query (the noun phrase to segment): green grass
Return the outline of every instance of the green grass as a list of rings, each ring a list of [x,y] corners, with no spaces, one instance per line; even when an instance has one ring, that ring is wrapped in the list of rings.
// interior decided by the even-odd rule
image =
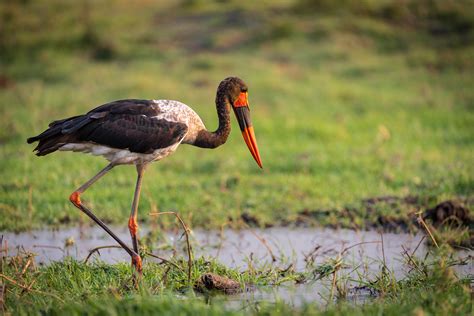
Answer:
[[[7,289],[3,297],[5,304],[2,308],[5,312],[17,315],[48,314],[82,315],[87,314],[108,314],[127,315],[131,314],[200,315],[249,315],[297,315],[301,314],[322,315],[391,315],[425,313],[432,315],[455,315],[468,314],[470,309],[469,279],[459,278],[451,267],[459,262],[451,258],[451,252],[445,250],[434,252],[422,260],[412,256],[411,272],[401,280],[395,280],[391,271],[382,269],[372,280],[351,280],[343,276],[347,272],[340,270],[339,260],[331,260],[320,266],[308,267],[306,271],[296,273],[290,269],[282,270],[275,266],[254,267],[245,271],[238,271],[224,267],[214,260],[198,259],[193,263],[191,283],[188,283],[185,260],[173,258],[174,265],[147,262],[144,266],[144,276],[138,288],[132,287],[131,268],[128,264],[107,265],[98,261],[87,264],[69,259],[41,267],[32,264],[32,258],[26,254],[1,259],[0,272]],[[326,294],[314,292],[316,302],[308,302],[296,307],[280,299],[270,302],[253,299],[251,295],[239,302],[237,297],[211,294],[203,295],[190,289],[202,273],[212,272],[232,278],[248,288],[263,287],[276,289],[279,285],[294,286],[296,280],[310,282],[325,282],[330,285],[336,269],[337,277],[332,300],[329,288]],[[355,304],[347,293],[349,280],[371,289],[376,295],[364,303]],[[353,269],[343,262],[346,271]],[[311,281],[318,274],[318,281]]]
[[[192,106],[202,117],[209,129],[215,129],[217,121],[213,99],[218,82],[229,75],[239,75],[249,84],[252,115],[265,170],[259,170],[235,129],[225,145],[213,151],[183,146],[171,157],[153,165],[146,173],[139,220],[149,221],[148,212],[157,209],[178,211],[191,226],[218,227],[230,220],[236,223],[244,211],[255,217],[261,226],[293,222],[301,211],[321,212],[316,221],[322,225],[363,227],[375,222],[384,212],[409,223],[415,207],[402,207],[398,212],[386,207],[372,214],[363,207],[362,199],[377,196],[418,196],[430,206],[444,199],[460,199],[472,207],[473,187],[473,61],[474,47],[468,36],[463,46],[450,43],[458,34],[435,36],[426,31],[368,16],[347,16],[342,22],[337,15],[319,14],[298,15],[292,1],[253,5],[232,1],[226,5],[190,1],[185,5],[117,2],[109,6],[107,1],[82,6],[58,1],[44,3],[2,4],[5,32],[2,44],[5,48],[1,75],[8,81],[0,93],[1,105],[0,158],[2,230],[21,230],[62,223],[77,223],[82,216],[68,201],[69,194],[107,164],[102,158],[72,153],[58,153],[42,158],[35,157],[25,139],[42,131],[53,120],[82,113],[95,106],[120,98],[156,98],[177,99]],[[132,197],[135,178],[134,167],[118,167],[83,196],[107,222],[125,223]],[[353,209],[354,219],[348,219],[344,212],[347,207]]]
[[[169,15],[171,5],[133,5],[122,3],[109,7],[103,3],[82,7],[53,1],[54,5],[3,5],[2,9],[13,16],[8,25],[18,34],[5,39],[8,48],[2,74],[13,83],[0,91],[2,132],[0,208],[6,215],[0,223],[0,229],[19,230],[79,220],[80,215],[67,201],[67,195],[106,164],[101,158],[69,153],[59,153],[39,159],[33,155],[24,139],[43,130],[51,120],[74,115],[111,100],[134,97],[178,99],[194,107],[212,130],[217,123],[213,102],[216,85],[226,76],[237,75],[248,81],[253,118],[265,169],[258,170],[238,134],[234,132],[225,146],[212,151],[183,146],[171,157],[149,168],[145,180],[140,219],[148,221],[147,211],[157,209],[179,211],[192,226],[219,227],[230,219],[237,220],[243,211],[254,215],[262,225],[292,221],[301,210],[332,210],[331,215],[319,217],[321,224],[340,225],[338,212],[347,206],[355,206],[358,226],[375,221],[359,204],[363,198],[386,195],[404,196],[413,195],[431,199],[431,204],[447,198],[473,200],[473,110],[472,46],[452,47],[428,34],[368,17],[351,17],[342,22],[332,15],[295,16],[288,2],[274,3],[268,15],[262,14],[263,4],[253,7],[246,4],[177,6]],[[84,195],[106,221],[125,222],[132,194],[135,173],[132,167],[120,167]],[[103,61],[94,54],[108,46],[110,60]],[[396,216],[408,219],[411,209],[405,208]],[[115,19],[106,19],[100,14],[112,9]],[[231,21],[233,14],[241,18],[242,26]],[[273,10],[281,15],[278,20],[273,19]],[[42,14],[35,16],[34,9],[41,9]]]
[[[252,116],[265,170],[258,169],[235,127],[226,145],[211,151],[184,145],[172,156],[150,167],[145,175],[139,219],[150,223],[149,211],[177,211],[192,228],[243,227],[241,216],[244,212],[260,226],[304,223],[358,228],[382,226],[388,221],[415,229],[415,213],[446,199],[459,200],[472,209],[474,198],[474,76],[474,11],[469,1],[342,1],[306,0],[252,1],[61,1],[9,1],[0,3],[0,231],[23,230],[89,222],[67,199],[70,193],[107,164],[102,158],[72,153],[58,153],[42,158],[35,157],[25,139],[42,131],[50,121],[79,114],[108,101],[126,98],[177,99],[195,108],[210,130],[217,127],[214,99],[217,84],[227,76],[238,75],[249,84]],[[24,269],[25,259],[3,258],[1,272],[19,284],[7,282],[6,311],[15,314],[201,314],[211,315],[252,313],[261,315],[318,314],[336,315],[469,314],[472,301],[467,281],[456,277],[442,254],[430,266],[423,263],[403,280],[395,280],[384,272],[370,285],[383,295],[373,301],[358,307],[344,300],[344,291],[338,291],[338,302],[327,307],[313,303],[297,308],[284,303],[255,303],[242,310],[230,310],[222,296],[209,305],[188,290],[185,272],[170,269],[164,282],[166,265],[146,263],[144,282],[139,290],[132,289],[129,265],[84,264],[70,260],[43,267]],[[83,197],[107,223],[126,224],[135,181],[134,167],[119,167],[89,190]],[[249,284],[265,285],[306,277],[311,271],[283,274],[271,266],[269,271],[236,271],[199,258],[194,264],[193,282],[204,272],[216,272]],[[363,199],[390,195],[400,198],[396,204],[382,202],[370,207]],[[161,227],[175,226],[173,218],[159,217]],[[417,203],[403,203],[405,197],[417,197]],[[33,290],[23,291],[18,285],[32,285]],[[469,231],[463,230],[458,233],[469,238]],[[333,271],[329,264],[320,271]]]

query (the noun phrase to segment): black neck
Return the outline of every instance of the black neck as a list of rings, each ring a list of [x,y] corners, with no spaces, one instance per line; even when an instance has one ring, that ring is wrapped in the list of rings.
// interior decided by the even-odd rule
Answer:
[[[216,106],[219,123],[217,130],[213,132],[210,132],[206,130],[203,130],[199,132],[195,141],[193,145],[203,148],[215,148],[225,143],[227,139],[231,129],[230,122],[230,104],[228,99],[223,91],[218,91],[216,97]]]

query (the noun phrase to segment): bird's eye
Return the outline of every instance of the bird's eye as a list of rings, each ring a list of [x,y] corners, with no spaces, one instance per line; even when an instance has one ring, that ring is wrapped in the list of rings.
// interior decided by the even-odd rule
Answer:
[[[242,89],[241,87],[241,92],[246,92],[249,90],[245,87],[243,87]]]

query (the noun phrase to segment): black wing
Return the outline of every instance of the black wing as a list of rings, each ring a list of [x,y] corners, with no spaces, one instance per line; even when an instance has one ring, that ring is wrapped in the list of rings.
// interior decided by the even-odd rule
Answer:
[[[91,141],[95,143],[105,145],[110,147],[124,149],[128,148],[130,151],[140,153],[150,153],[157,149],[164,148],[181,141],[187,130],[187,125],[180,123],[172,122],[162,119],[151,118],[144,115],[118,114],[109,114],[104,117],[99,119],[95,119],[75,132],[79,141]]]
[[[152,101],[131,99],[111,102],[100,106],[90,111],[86,114],[52,122],[47,130],[37,136],[28,139],[29,143],[39,140],[39,144],[35,149],[38,155],[45,155],[56,150],[66,143],[83,142],[91,142],[115,148],[128,149],[133,152],[142,153],[150,153],[157,149],[168,147],[182,140],[188,130],[185,123],[173,122],[155,118],[161,113],[159,107]]]

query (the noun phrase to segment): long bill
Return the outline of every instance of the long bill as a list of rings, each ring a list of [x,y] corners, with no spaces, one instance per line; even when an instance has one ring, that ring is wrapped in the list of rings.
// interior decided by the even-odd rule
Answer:
[[[250,116],[250,110],[248,105],[243,105],[236,107],[234,107],[234,111],[238,121],[243,138],[253,157],[261,169],[263,168],[259,152],[255,135]]]

